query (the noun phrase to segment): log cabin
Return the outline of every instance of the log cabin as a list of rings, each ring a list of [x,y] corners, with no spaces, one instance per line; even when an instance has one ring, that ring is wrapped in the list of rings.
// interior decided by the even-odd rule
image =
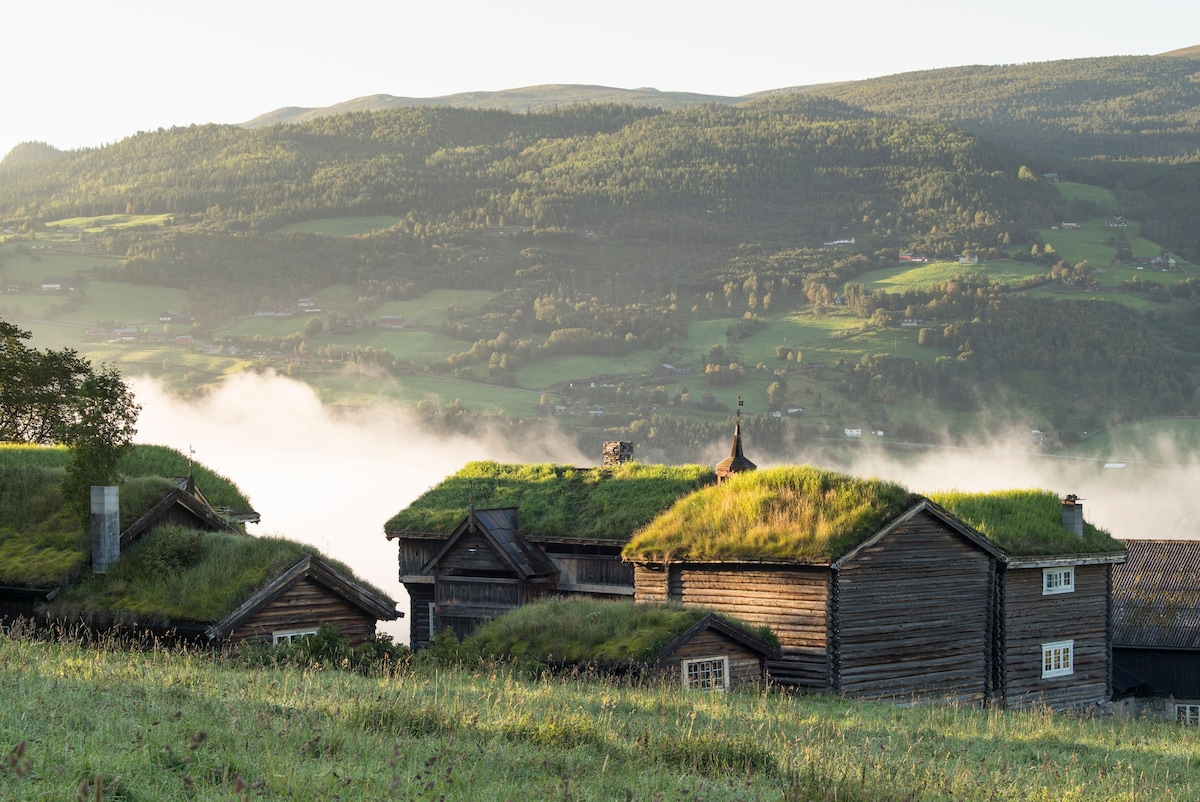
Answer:
[[[472,462],[419,497],[384,525],[386,537],[397,542],[400,580],[409,595],[410,646],[423,649],[437,633],[450,629],[462,638],[485,621],[544,595],[583,595],[609,599],[633,598],[633,568],[619,557],[632,532],[681,496],[715,481],[714,469],[702,466],[654,466],[631,462],[629,448],[614,444],[604,452],[612,458],[599,467],[585,468],[557,465],[507,465],[494,462]]]
[[[1149,698],[1140,707],[1186,725],[1200,726],[1200,540],[1131,539],[1125,541],[1129,559],[1113,571],[1113,659],[1115,664],[1140,681],[1139,695]]]
[[[596,502],[603,489],[638,482],[651,488],[666,477],[636,463],[592,469],[474,463],[427,493],[384,526],[388,537],[399,540],[400,575],[412,601],[412,647],[420,648],[446,627],[466,635],[488,618],[547,595],[580,594],[699,605],[777,632],[782,654],[768,665],[773,681],[801,688],[858,697],[949,700],[996,705],[1078,707],[1108,700],[1112,692],[1111,568],[1124,560],[1124,545],[1083,520],[1081,500],[1040,491],[921,496],[889,483],[850,477],[805,467],[758,472],[743,450],[737,426],[730,455],[711,473],[697,472],[653,494],[621,494],[622,504]],[[504,510],[497,532],[464,539],[472,516],[479,520],[473,499]],[[524,541],[521,548],[540,549],[558,571],[528,554],[522,563],[504,550],[505,537]],[[611,564],[618,553],[628,574]],[[623,517],[605,517],[615,505]],[[755,513],[737,520],[737,510]]]
[[[259,520],[246,501],[240,513],[214,507],[198,486],[190,463],[187,477],[168,479],[152,476],[131,477],[124,487],[92,487],[90,533],[61,509],[56,472],[41,465],[57,458],[51,449],[28,449],[28,465],[9,477],[20,484],[29,509],[6,509],[0,532],[0,611],[7,623],[22,618],[37,622],[81,623],[93,628],[129,628],[203,642],[280,641],[315,632],[322,623],[333,624],[351,644],[373,636],[378,621],[398,618],[395,601],[354,577],[349,570],[314,553],[310,547],[280,538],[256,538],[245,533],[245,522]],[[245,501],[228,480],[222,480],[221,495]]]
[[[1112,683],[1110,604],[1111,568],[1125,558],[1122,544],[1083,521],[1080,500],[1041,492],[942,495],[935,501],[880,480],[864,480],[806,467],[744,473],[684,498],[636,534],[622,554],[635,568],[635,596],[638,601],[696,604],[774,629],[780,640],[783,657],[768,666],[774,682],[859,698],[1028,706],[1076,707],[1108,701]]]
[[[659,676],[690,690],[725,691],[748,685],[762,686],[767,679],[765,661],[779,657],[778,645],[768,627],[753,628],[706,610],[678,605],[645,605],[626,600],[546,596],[486,622],[463,642],[465,647],[484,656],[536,661],[540,670],[636,677]]]

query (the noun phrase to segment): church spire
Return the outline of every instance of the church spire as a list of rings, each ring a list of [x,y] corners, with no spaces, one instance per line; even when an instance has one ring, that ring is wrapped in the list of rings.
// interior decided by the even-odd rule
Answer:
[[[741,439],[740,428],[740,413],[743,402],[739,395],[734,434],[730,455],[716,465],[716,471],[718,483],[736,473],[755,470],[757,466],[744,456]]]

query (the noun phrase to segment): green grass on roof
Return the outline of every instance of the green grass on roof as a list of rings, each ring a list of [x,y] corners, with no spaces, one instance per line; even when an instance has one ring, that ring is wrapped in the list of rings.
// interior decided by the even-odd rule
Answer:
[[[777,560],[824,565],[840,558],[921,499],[897,484],[876,479],[862,479],[808,466],[759,470],[735,475],[718,486],[710,487],[683,498],[633,537],[622,554],[628,559],[755,560]]]
[[[60,585],[85,568],[90,558],[90,534],[81,528],[78,518],[64,510],[60,487],[71,453],[65,448],[0,443],[0,583],[37,587]],[[166,495],[174,485],[168,478],[186,476],[188,459],[175,450],[160,446],[138,445],[121,460],[120,526],[125,529]],[[197,483],[213,505],[249,510],[250,503],[233,482],[197,464],[193,465]]]
[[[930,499],[1001,547],[1009,556],[1044,556],[1117,552],[1124,550],[1124,546],[1107,532],[1086,522],[1082,541],[1062,526],[1062,500],[1053,492],[1042,490],[1009,490],[981,493],[945,492],[930,494]]]
[[[639,604],[628,601],[612,601],[584,598],[546,598],[520,607],[486,623],[464,642],[486,656],[527,657],[546,663],[596,663],[619,665],[648,661],[707,614],[706,610],[674,604]],[[750,633],[770,644],[778,645],[777,637],[766,628],[741,625]]]
[[[89,623],[156,626],[184,622],[212,625],[226,617],[258,589],[316,550],[306,545],[287,540],[216,532],[202,532],[175,526],[163,526],[145,535],[121,555],[121,560],[103,575],[89,574],[56,597],[47,610],[50,616],[85,620]]]
[[[578,468],[548,464],[520,465],[483,461],[472,462],[425,493],[384,525],[389,534],[418,533],[449,534],[467,514],[472,496],[477,509],[518,508],[517,523],[523,534],[563,537],[624,539],[638,527],[645,524],[680,497],[715,481],[713,468],[699,465],[667,466],[630,462],[611,468]]]

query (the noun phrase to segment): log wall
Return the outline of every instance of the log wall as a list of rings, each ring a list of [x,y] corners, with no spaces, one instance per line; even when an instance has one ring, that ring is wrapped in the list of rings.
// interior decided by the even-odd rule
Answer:
[[[982,702],[989,693],[991,672],[993,559],[932,516],[918,515],[861,552],[837,571],[834,616],[836,635],[833,672],[835,690],[848,696],[873,698],[948,699],[965,702]]]
[[[829,671],[827,627],[829,576],[828,568],[800,566],[716,566],[672,564],[666,573],[666,596],[669,600],[706,607],[750,624],[769,626],[779,637],[783,659],[768,663],[768,671],[776,682],[820,689],[828,688]],[[661,585],[648,587],[647,592],[661,589]],[[641,586],[638,599],[643,599]]]
[[[1068,593],[1042,595],[1042,568],[1009,569],[1005,573],[1004,625],[1006,636],[1001,656],[1005,703],[1015,707],[1044,704],[1054,707],[1076,707],[1106,701],[1111,695],[1111,659],[1108,592],[1110,568],[1107,564],[1075,567],[1075,591]],[[1042,679],[1042,643],[1073,640],[1073,674]]]
[[[705,629],[669,653],[660,656],[659,664],[665,672],[675,677],[680,681],[683,660],[726,657],[728,662],[729,684],[731,689],[744,684],[761,682],[764,678],[764,662],[757,653],[711,629]]]
[[[316,629],[323,623],[335,624],[342,635],[352,644],[360,643],[375,634],[377,620],[313,580],[305,578],[298,581],[272,601],[250,617],[228,636],[231,642],[253,639],[271,643],[274,632],[283,630]]]
[[[401,537],[398,541],[399,563],[399,572],[400,576],[420,574],[422,567],[445,545],[445,539],[425,539]]]

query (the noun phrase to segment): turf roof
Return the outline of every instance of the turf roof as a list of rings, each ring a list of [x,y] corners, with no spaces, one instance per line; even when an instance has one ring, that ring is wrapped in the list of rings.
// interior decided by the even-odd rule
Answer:
[[[522,606],[484,624],[463,642],[486,656],[526,657],[547,663],[595,663],[622,665],[647,662],[703,618],[710,611],[676,604],[640,604],[629,601],[614,601],[591,598],[563,598],[549,597]],[[767,628],[747,625],[725,618],[766,643],[778,647],[778,638]]]
[[[0,584],[33,587],[59,586],[85,569],[90,558],[90,534],[82,529],[78,520],[63,508],[60,487],[71,454],[66,448],[7,444],[0,444]],[[128,526],[176,486],[168,477],[183,477],[190,467],[186,456],[166,447],[138,445],[118,465],[123,479],[119,496],[121,527]],[[194,463],[194,474],[211,502],[237,509],[249,509],[249,502],[231,481]]]
[[[945,492],[930,494],[928,498],[995,543],[1010,557],[1063,556],[1077,554],[1098,554],[1124,552],[1126,547],[1107,532],[1085,521],[1082,541],[1068,530],[1062,524],[1062,499],[1056,494],[1046,490],[1026,489],[979,493]]]
[[[807,466],[758,470],[735,475],[718,486],[708,487],[680,500],[634,535],[622,553],[627,559],[676,560],[760,560],[825,564],[839,558],[920,501],[920,497],[893,483],[875,479],[863,479]]]
[[[862,479],[807,466],[761,470],[736,475],[727,482],[688,495],[636,533],[624,549],[623,556],[630,560],[776,561],[823,565],[840,559],[924,499],[897,484],[877,479]],[[1083,541],[1068,532],[1062,525],[1061,500],[1050,491],[1028,490],[985,493],[939,493],[929,499],[988,539],[1009,557],[1034,557],[1116,553],[1124,547],[1104,531],[1086,523]]]
[[[625,540],[637,527],[644,525],[679,498],[716,481],[712,467],[695,465],[675,466],[649,465],[631,462],[608,468],[579,468],[549,464],[523,465],[481,461],[470,463],[419,497],[385,524],[385,532],[391,537],[407,534],[432,533],[448,535],[466,517],[473,497],[475,509],[518,508],[517,523],[522,535]]]
[[[123,553],[119,562],[102,575],[89,574],[69,586],[47,606],[47,614],[54,618],[81,619],[95,625],[198,626],[222,621],[256,591],[277,578],[309,554],[315,554],[349,578],[354,574],[344,565],[325,558],[308,545],[280,538],[192,530],[176,526],[163,526],[149,532]]]

